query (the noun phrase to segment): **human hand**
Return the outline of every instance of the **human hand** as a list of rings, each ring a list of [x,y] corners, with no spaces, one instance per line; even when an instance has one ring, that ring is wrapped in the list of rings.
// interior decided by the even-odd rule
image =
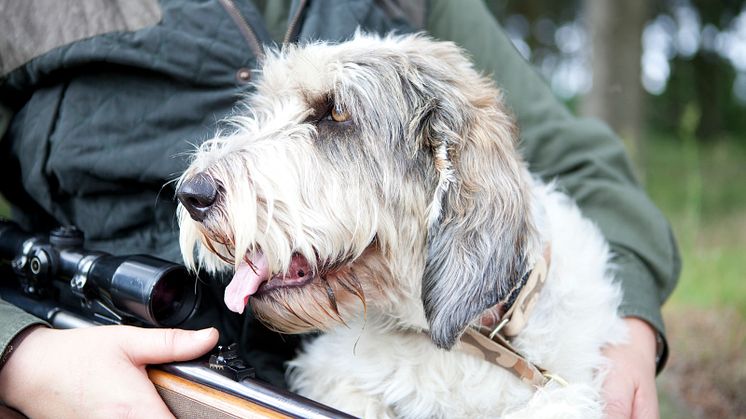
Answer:
[[[603,353],[610,361],[610,368],[604,383],[603,390],[606,403],[605,415],[611,419],[632,418],[636,419],[659,418],[657,394],[655,383],[656,367],[656,353],[657,349],[656,332],[648,323],[640,319],[630,317],[625,319],[629,332],[629,342],[621,345],[610,346],[604,349]]]
[[[59,418],[74,417],[129,418],[133,417],[174,418],[147,377],[145,365],[194,359],[210,350],[217,343],[218,331],[212,328],[195,331],[172,329],[145,329],[127,326],[98,326],[84,329],[58,330],[38,327],[30,332],[12,354],[0,372],[0,400],[31,417],[52,417]]]

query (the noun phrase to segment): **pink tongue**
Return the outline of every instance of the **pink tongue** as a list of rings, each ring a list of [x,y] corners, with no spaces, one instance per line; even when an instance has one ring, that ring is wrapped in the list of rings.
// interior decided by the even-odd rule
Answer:
[[[254,268],[244,261],[241,262],[231,281],[225,290],[224,299],[226,306],[232,311],[241,314],[248,302],[249,297],[254,294],[262,283],[269,280],[268,266],[267,259],[260,250],[250,258]]]

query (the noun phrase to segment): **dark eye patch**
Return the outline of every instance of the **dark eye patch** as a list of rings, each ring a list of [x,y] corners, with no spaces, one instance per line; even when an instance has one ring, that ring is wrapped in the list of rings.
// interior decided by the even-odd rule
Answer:
[[[326,95],[316,95],[312,96],[306,95],[306,101],[309,105],[312,111],[304,122],[315,124],[322,120],[330,113],[334,103],[333,98],[330,93]]]

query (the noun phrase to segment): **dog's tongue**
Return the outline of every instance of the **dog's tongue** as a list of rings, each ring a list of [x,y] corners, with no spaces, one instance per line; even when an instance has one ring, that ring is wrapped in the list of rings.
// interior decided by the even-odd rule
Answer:
[[[268,265],[267,260],[262,252],[258,250],[251,258],[251,262],[253,267],[245,261],[241,262],[231,281],[225,290],[224,299],[226,306],[232,311],[241,314],[248,302],[249,297],[255,293],[261,284],[269,279]]]

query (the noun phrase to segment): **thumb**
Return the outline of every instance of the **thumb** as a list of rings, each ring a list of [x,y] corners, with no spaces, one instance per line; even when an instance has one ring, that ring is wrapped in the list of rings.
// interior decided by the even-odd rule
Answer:
[[[138,365],[168,363],[166,362],[192,360],[206,353],[216,345],[219,335],[216,329],[210,328],[194,331],[179,329],[145,329],[132,327],[127,329],[123,337],[121,346],[124,351],[134,363]]]

